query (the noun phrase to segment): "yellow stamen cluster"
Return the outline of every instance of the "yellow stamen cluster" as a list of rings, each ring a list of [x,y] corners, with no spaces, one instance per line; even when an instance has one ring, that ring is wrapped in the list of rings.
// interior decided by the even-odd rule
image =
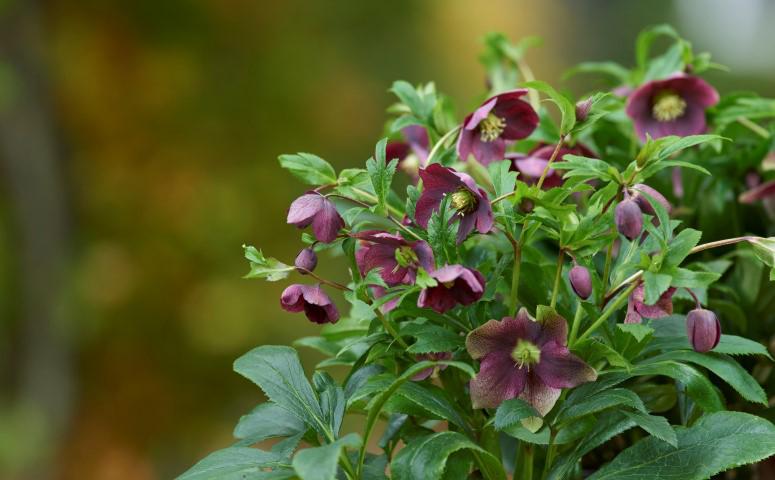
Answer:
[[[673,91],[669,90],[665,90],[657,94],[655,97],[652,109],[652,113],[655,119],[661,122],[666,122],[673,121],[684,115],[687,105],[686,101]]]
[[[480,137],[483,142],[490,142],[496,140],[503,132],[506,126],[506,121],[490,112],[485,119],[481,121],[479,125],[480,133]]]
[[[451,194],[451,206],[457,211],[463,214],[468,213],[474,210],[476,206],[476,200],[473,194],[467,189],[462,187]]]

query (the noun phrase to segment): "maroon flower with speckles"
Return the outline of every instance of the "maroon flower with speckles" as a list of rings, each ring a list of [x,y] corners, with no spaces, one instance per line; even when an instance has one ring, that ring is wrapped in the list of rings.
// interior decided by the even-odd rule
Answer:
[[[459,304],[468,305],[477,301],[482,297],[485,287],[485,279],[478,271],[458,265],[448,265],[430,273],[431,277],[437,281],[437,285],[423,289],[419,295],[417,305],[422,308],[430,308],[440,313],[444,313]]]
[[[538,115],[528,103],[519,99],[527,93],[527,89],[520,89],[502,93],[490,98],[464,120],[457,144],[457,151],[460,158],[465,162],[471,154],[480,163],[484,165],[503,159],[508,143],[527,137],[535,130],[539,121]]]
[[[286,288],[281,295],[281,305],[284,310],[291,312],[304,312],[308,319],[316,324],[335,323],[339,320],[338,310],[328,295],[322,289],[319,285],[311,285],[293,284]]]
[[[499,321],[491,320],[469,333],[465,345],[472,358],[480,360],[480,371],[470,383],[470,392],[474,408],[496,408],[504,401],[518,397],[528,402],[543,416],[551,410],[563,388],[571,388],[585,382],[594,381],[597,377],[596,371],[581,359],[571,353],[566,345],[567,333],[567,321],[549,308],[539,315],[540,321],[535,321],[523,307],[515,317],[506,317]]]
[[[646,135],[656,138],[672,135],[686,136],[704,133],[706,129],[705,110],[719,102],[719,94],[715,89],[701,78],[680,73],[666,79],[647,82],[630,94],[627,100],[626,113],[633,120],[636,133],[642,141],[646,141]]]
[[[302,228],[312,225],[313,234],[317,240],[326,243],[333,242],[336,238],[339,230],[345,226],[344,221],[337,211],[333,203],[324,196],[316,192],[309,192],[294,200],[290,206],[287,217],[287,223]]]
[[[423,191],[416,205],[415,217],[416,221],[421,227],[426,228],[433,212],[438,209],[445,195],[451,195],[449,205],[455,211],[454,218],[460,221],[457,234],[457,242],[461,244],[475,227],[480,233],[488,233],[493,227],[493,213],[487,193],[476,185],[475,181],[468,175],[438,164],[432,164],[419,172],[423,183]]]

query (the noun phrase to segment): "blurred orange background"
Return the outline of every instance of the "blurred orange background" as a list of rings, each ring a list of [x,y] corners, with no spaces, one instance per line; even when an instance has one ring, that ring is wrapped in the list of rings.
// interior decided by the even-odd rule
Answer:
[[[288,264],[302,246],[296,230],[284,222],[287,205],[305,189],[279,168],[275,157],[285,152],[312,151],[339,167],[362,165],[383,133],[386,107],[394,101],[387,89],[393,80],[432,81],[456,101],[460,115],[477,101],[483,89],[483,72],[477,60],[483,34],[499,30],[515,40],[533,34],[546,40],[527,56],[537,77],[579,93],[597,84],[587,77],[561,83],[562,72],[581,60],[614,60],[631,66],[634,37],[646,25],[668,21],[693,42],[696,50],[708,50],[732,72],[713,72],[708,78],[723,92],[743,89],[775,96],[775,58],[766,46],[775,44],[775,4],[761,0],[734,2],[697,0],[633,2],[582,0],[465,2],[461,0],[413,2],[210,0],[1,0],[0,5],[0,383],[0,478],[144,480],[174,477],[210,451],[230,444],[235,421],[262,399],[259,389],[231,371],[232,360],[259,343],[285,344],[316,331],[315,325],[279,309],[278,297],[284,285],[240,279],[247,270],[240,245],[253,244]],[[321,272],[337,279],[345,273],[335,259],[322,257]],[[304,349],[301,356],[310,367],[319,357]]]

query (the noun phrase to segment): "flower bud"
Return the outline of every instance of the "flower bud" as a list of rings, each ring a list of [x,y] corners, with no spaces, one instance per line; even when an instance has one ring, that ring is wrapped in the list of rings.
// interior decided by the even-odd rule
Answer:
[[[571,286],[576,294],[581,298],[585,300],[592,294],[592,284],[590,274],[586,267],[579,265],[575,265],[570,271],[568,275]]]
[[[643,214],[637,203],[631,199],[627,198],[618,204],[615,210],[615,219],[617,230],[627,238],[633,240],[639,236],[643,227]]]
[[[580,123],[585,121],[588,117],[592,104],[592,98],[587,98],[587,99],[577,102],[575,106],[575,112],[576,120]]]
[[[662,205],[665,210],[670,214],[672,207],[666,198],[656,190],[645,184],[636,184],[631,188],[634,190],[632,198],[638,205],[643,213],[655,216],[656,213],[649,200],[645,195],[647,195]]]
[[[294,264],[298,272],[302,274],[313,271],[316,267],[317,263],[317,258],[316,254],[312,248],[306,248],[301,250],[295,259]]]
[[[700,308],[696,308],[688,313],[686,320],[687,333],[694,350],[698,352],[707,352],[713,349],[719,342],[721,334],[721,329],[720,324],[716,316],[712,311]]]

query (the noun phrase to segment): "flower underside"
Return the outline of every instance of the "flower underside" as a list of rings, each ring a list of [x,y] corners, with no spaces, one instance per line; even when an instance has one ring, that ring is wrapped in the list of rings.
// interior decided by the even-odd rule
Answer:
[[[485,119],[481,121],[479,125],[481,142],[490,142],[495,140],[500,137],[506,126],[506,121],[503,119],[491,113],[489,113]]]
[[[668,122],[673,121],[683,116],[686,110],[687,104],[685,100],[672,90],[665,90],[658,93],[655,97],[652,109],[652,113],[655,119],[661,122]]]

